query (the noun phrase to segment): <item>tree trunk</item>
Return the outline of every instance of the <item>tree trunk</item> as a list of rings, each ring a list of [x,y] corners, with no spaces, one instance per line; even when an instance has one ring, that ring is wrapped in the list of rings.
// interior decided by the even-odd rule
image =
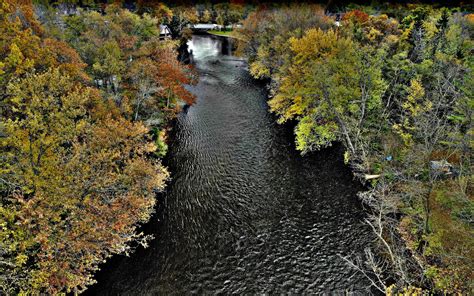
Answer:
[[[351,140],[347,129],[345,124],[341,118],[338,111],[337,111],[328,95],[326,91],[324,93],[324,97],[331,109],[336,118],[337,122],[338,122],[346,141],[349,149],[352,155],[355,155],[356,152],[353,144]]]
[[[430,233],[429,221],[431,213],[431,202],[430,198],[433,188],[434,187],[433,182],[430,182],[428,193],[425,199],[425,214],[424,233],[425,235]]]

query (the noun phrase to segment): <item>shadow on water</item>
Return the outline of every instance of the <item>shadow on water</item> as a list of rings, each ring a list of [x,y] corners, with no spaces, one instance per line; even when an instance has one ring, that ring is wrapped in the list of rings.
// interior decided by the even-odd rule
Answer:
[[[366,292],[368,284],[360,275],[349,269],[339,255],[361,254],[365,245],[371,242],[369,231],[361,222],[364,214],[355,194],[362,187],[352,180],[351,172],[343,163],[341,145],[302,157],[294,150],[292,128],[279,126],[267,111],[265,88],[249,76],[245,60],[221,53],[229,53],[229,46],[219,38],[195,35],[189,45],[201,79],[198,85],[189,88],[197,97],[197,103],[178,116],[171,136],[170,155],[166,162],[172,174],[172,180],[160,201],[157,215],[144,227],[144,231],[155,236],[148,249],[139,248],[131,257],[115,256],[97,275],[98,284],[90,288],[88,295],[133,295],[213,293],[279,293]]]

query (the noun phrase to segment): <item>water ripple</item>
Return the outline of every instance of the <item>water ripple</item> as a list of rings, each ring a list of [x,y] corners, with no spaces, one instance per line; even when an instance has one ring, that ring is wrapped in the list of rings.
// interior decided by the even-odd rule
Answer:
[[[91,292],[102,295],[207,294],[307,294],[322,293],[343,294],[348,291],[364,295],[368,284],[361,276],[349,269],[339,256],[359,253],[370,240],[367,228],[362,225],[362,211],[355,195],[358,186],[352,180],[350,172],[342,163],[340,149],[329,149],[307,157],[300,157],[291,144],[293,137],[284,127],[276,126],[266,107],[264,89],[249,77],[245,62],[234,57],[221,56],[222,39],[195,36],[191,44],[201,79],[199,84],[189,89],[198,97],[197,103],[179,116],[172,145],[170,166],[173,180],[163,201],[162,222],[152,221],[147,229],[157,237],[149,249],[139,251],[130,258],[117,259],[107,271],[99,275],[99,283]]]

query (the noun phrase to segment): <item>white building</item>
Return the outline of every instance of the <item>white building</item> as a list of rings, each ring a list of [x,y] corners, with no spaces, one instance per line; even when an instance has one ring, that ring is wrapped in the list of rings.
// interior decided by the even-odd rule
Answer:
[[[219,30],[223,27],[222,26],[215,24],[193,24],[195,25],[191,25],[191,28],[195,30],[209,31],[210,30]]]
[[[171,31],[167,25],[160,25],[160,39],[170,39],[172,36]]]

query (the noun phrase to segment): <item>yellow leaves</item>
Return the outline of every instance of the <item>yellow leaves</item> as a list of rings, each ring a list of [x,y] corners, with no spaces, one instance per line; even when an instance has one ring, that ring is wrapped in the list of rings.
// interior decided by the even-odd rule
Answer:
[[[1,14],[0,19],[0,43],[6,44],[0,64],[0,90],[5,93],[0,121],[0,174],[2,190],[5,181],[16,190],[2,199],[9,205],[0,204],[0,248],[6,251],[14,272],[19,272],[23,281],[15,288],[21,293],[43,293],[53,294],[88,284],[92,281],[90,274],[112,252],[120,252],[129,249],[128,244],[135,240],[143,241],[143,236],[135,234],[137,224],[149,219],[156,201],[154,193],[163,189],[169,174],[159,161],[152,158],[156,147],[149,134],[148,128],[139,122],[134,123],[124,117],[122,111],[131,108],[125,97],[120,110],[113,98],[103,98],[99,90],[86,87],[82,83],[90,79],[82,72],[85,66],[77,53],[66,43],[34,35],[30,29],[22,29],[21,22],[11,23]],[[95,70],[108,74],[123,73],[122,46],[126,47],[136,40],[125,40],[125,44],[113,42],[104,43],[98,50]],[[172,43],[158,42],[149,44],[150,51],[147,55],[178,64]],[[164,56],[156,53],[160,45],[169,52]],[[154,21],[150,19],[151,29],[144,33],[153,35]],[[160,70],[164,79],[169,78],[169,72]],[[127,19],[141,19],[124,12]],[[96,23],[104,18],[97,14]]]
[[[453,24],[447,29],[446,34],[446,38],[447,44],[446,53],[450,55],[450,59],[451,58],[455,60],[461,48],[463,43],[467,45],[466,51],[465,55],[469,56],[473,49],[474,48],[472,39],[465,39],[462,35],[462,27],[458,24]]]
[[[305,100],[303,96],[299,94],[295,90],[299,88],[297,84],[292,81],[291,77],[286,77],[281,86],[280,90],[268,103],[271,111],[279,114],[278,123],[283,123],[290,119],[292,119],[299,115],[303,115],[306,110],[308,99]]]
[[[86,110],[84,106],[88,100],[88,94],[87,90],[76,89],[68,77],[60,74],[57,69],[43,74],[31,75],[8,86],[8,92],[10,96],[8,103],[10,118],[4,122],[6,136],[1,148],[15,151],[13,155],[8,156],[9,171],[19,179],[15,180],[26,194],[32,194],[42,188],[47,190],[53,186],[59,186],[64,179],[57,170],[61,159],[67,154],[67,147],[81,134],[89,127],[85,118]]]
[[[17,44],[14,43],[10,45],[10,51],[5,60],[7,66],[11,68],[15,68],[15,72],[17,75],[21,75],[29,70],[33,67],[34,63],[33,61],[27,58],[26,59]]]
[[[423,289],[416,287],[412,286],[404,287],[403,289],[399,289],[395,284],[390,285],[392,286],[387,287],[386,291],[386,295],[391,296],[421,296],[426,294],[426,293]]]
[[[270,77],[270,69],[263,62],[269,58],[269,50],[262,46],[258,48],[256,61],[252,62],[250,65],[250,71],[251,75],[258,79],[266,77]]]
[[[415,78],[410,81],[410,86],[408,89],[408,95],[406,99],[402,104],[402,106],[405,112],[405,116],[402,122],[398,124],[394,124],[393,127],[394,131],[401,137],[406,147],[413,145],[413,135],[412,135],[415,131],[414,121],[419,117],[427,113],[432,109],[432,102],[425,97],[425,90],[419,78]]]
[[[9,7],[9,5],[7,1],[1,1],[0,4],[0,14],[6,13],[4,12],[7,11]]]
[[[367,33],[367,38],[372,42],[376,40],[378,38],[384,35],[383,34],[383,33],[378,30],[374,28],[370,28],[370,30],[368,34]]]
[[[296,65],[304,63],[309,60],[327,57],[337,53],[333,50],[337,48],[338,41],[343,38],[339,38],[336,31],[332,30],[324,31],[319,28],[315,29],[311,29],[307,30],[302,38],[296,38],[292,37],[289,41],[291,50],[296,54],[294,61]]]
[[[251,75],[258,79],[266,77],[269,77],[270,73],[270,71],[262,62],[258,61],[257,61],[250,64],[250,71]]]
[[[164,188],[165,182],[168,179],[169,175],[168,171],[159,164],[150,164],[150,162],[142,158],[137,158],[129,162],[125,172],[128,176],[136,178],[137,185],[134,190],[141,192],[146,191],[149,195],[155,191],[160,191]]]
[[[410,116],[417,116],[423,112],[429,111],[432,107],[432,103],[428,100],[424,100],[425,95],[425,91],[421,82],[417,79],[412,79],[410,83],[409,93],[406,102],[402,103],[402,107],[412,115]]]
[[[284,73],[277,93],[269,103],[270,109],[279,115],[278,122],[281,123],[293,118],[299,121],[295,130],[297,149],[304,152],[318,149],[328,146],[343,133],[346,139],[360,127],[355,124],[353,118],[357,116],[368,117],[369,112],[374,112],[380,106],[381,95],[387,86],[381,77],[380,64],[377,59],[382,53],[371,51],[358,45],[348,38],[340,37],[334,30],[308,29],[302,38],[293,38],[289,39],[290,47],[295,54],[288,69]],[[372,58],[369,62],[364,60]]]
[[[289,117],[293,117],[296,115],[302,115],[305,109],[305,105],[303,102],[303,98],[301,95],[297,95],[292,98],[292,104],[290,108],[289,107],[287,113],[286,117],[291,118]]]
[[[139,151],[144,154],[149,153],[155,152],[157,148],[156,144],[152,142],[148,142],[139,148],[142,148]]]
[[[417,99],[421,99],[425,94],[424,88],[419,80],[420,79],[412,79],[411,82],[410,90],[410,94],[407,98],[411,101],[416,101]]]
[[[337,134],[338,128],[337,124],[331,121],[326,121],[324,124],[316,122],[313,113],[302,118],[299,122],[295,129],[296,141],[296,146],[297,150],[302,151],[303,154],[309,151],[314,150],[318,150],[322,148],[330,146],[337,138]]]
[[[29,257],[24,254],[20,254],[15,257],[16,264],[19,266],[23,265],[27,262],[28,258]]]
[[[439,31],[439,30],[436,25],[436,22],[434,21],[424,21],[422,25],[424,30],[426,34],[426,38],[431,39],[433,39]]]
[[[412,135],[408,132],[404,131],[406,130],[410,130],[410,126],[407,120],[404,121],[406,122],[402,125],[403,124],[394,124],[393,127],[394,131],[400,136],[405,146],[411,146],[413,143]]]
[[[351,159],[351,155],[349,151],[347,150],[346,150],[343,155],[344,163],[344,164],[348,165],[349,164]]]
[[[408,41],[410,40],[410,36],[414,28],[414,22],[411,22],[409,26],[404,30],[402,32],[400,37],[400,41],[401,41],[403,46],[402,49],[408,49],[410,46]]]

